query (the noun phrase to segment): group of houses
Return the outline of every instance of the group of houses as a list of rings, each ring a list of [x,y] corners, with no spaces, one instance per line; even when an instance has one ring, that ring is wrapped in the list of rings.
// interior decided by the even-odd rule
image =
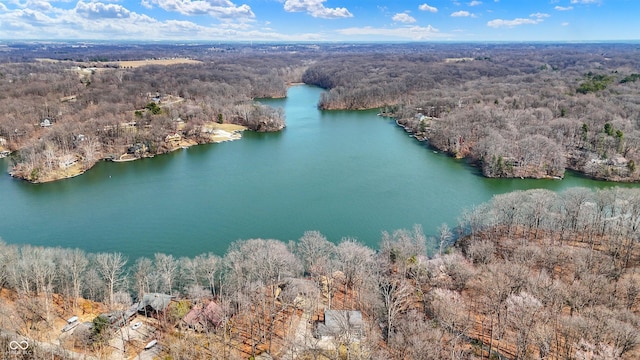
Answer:
[[[173,314],[172,307],[182,303],[174,296],[161,293],[146,293],[136,303],[124,310],[116,310],[100,314],[94,321],[80,323],[75,315],[69,320],[61,332],[71,334],[76,340],[90,344],[86,339],[92,338],[90,334],[94,333],[94,327],[97,319],[111,328],[122,328],[132,324],[131,329],[136,330],[142,323],[133,319],[137,316],[142,316],[162,321],[169,318],[169,314]],[[353,342],[359,342],[365,334],[365,329],[362,312],[353,310],[340,310],[326,309],[309,327],[310,334],[321,342],[318,343],[332,344],[335,340]],[[220,304],[213,300],[196,303],[176,325],[183,330],[202,332],[214,330],[224,326],[227,322],[227,315]],[[298,316],[302,319],[302,310],[296,304],[290,313],[293,316]],[[242,335],[242,315],[234,322],[234,327],[241,327],[237,331]],[[291,323],[283,320],[282,324]],[[302,298],[306,297],[301,294]],[[145,337],[149,336],[148,332]]]

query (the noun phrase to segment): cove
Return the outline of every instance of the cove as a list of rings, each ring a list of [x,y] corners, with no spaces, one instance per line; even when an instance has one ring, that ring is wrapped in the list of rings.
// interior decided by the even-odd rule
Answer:
[[[239,141],[197,146],[153,158],[124,163],[102,162],[81,176],[57,182],[34,185],[14,179],[4,172],[0,179],[0,237],[9,243],[80,248],[88,252],[118,251],[133,259],[161,252],[178,256],[192,256],[207,252],[223,255],[231,242],[240,239],[273,238],[285,241],[298,239],[307,230],[318,230],[335,243],[348,236],[376,248],[382,232],[422,225],[426,235],[433,234],[442,222],[455,227],[457,218],[464,209],[488,200],[495,194],[534,188],[545,188],[556,191],[575,186],[595,187],[632,186],[591,180],[570,173],[562,180],[487,179],[464,162],[433,151],[407,134],[390,119],[378,117],[375,111],[319,111],[316,106],[322,89],[303,85],[289,88],[288,98],[259,101],[286,110],[287,128],[279,133],[245,133]],[[0,159],[3,171],[8,165],[8,159]]]

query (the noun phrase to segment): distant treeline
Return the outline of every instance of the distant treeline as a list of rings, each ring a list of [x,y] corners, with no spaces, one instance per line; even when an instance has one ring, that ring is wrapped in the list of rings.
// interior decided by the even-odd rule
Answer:
[[[65,294],[69,300],[63,304],[72,310],[77,296],[105,302],[113,307],[127,306],[147,292],[163,292],[197,304],[208,298],[221,304],[228,325],[210,325],[210,334],[225,334],[225,347],[237,336],[257,354],[257,344],[270,344],[278,336],[281,347],[295,349],[300,356],[313,354],[313,349],[303,347],[276,321],[283,314],[300,307],[313,314],[323,307],[361,311],[365,315],[366,335],[361,341],[347,335],[334,340],[358,358],[387,359],[443,359],[453,353],[460,359],[500,356],[511,359],[540,358],[632,358],[638,351],[640,277],[639,264],[640,190],[616,188],[597,190],[575,188],[559,193],[543,190],[520,191],[499,196],[461,215],[459,226],[452,230],[445,225],[439,226],[437,238],[427,240],[420,227],[383,234],[377,251],[346,237],[334,244],[317,231],[308,231],[297,241],[288,243],[270,239],[241,240],[232,244],[223,257],[208,253],[191,258],[178,258],[165,254],[155,254],[153,258],[128,259],[120,253],[86,254],[80,250],[0,244],[0,285],[15,292],[20,301],[12,322],[1,318],[0,324],[18,331],[24,327],[36,328],[49,320],[53,293]],[[163,344],[167,353],[202,358],[208,351],[197,344],[203,339],[189,332]],[[169,332],[180,317],[172,313],[165,320]],[[427,242],[436,242],[436,253],[427,254]],[[242,324],[249,327],[243,333],[231,331]],[[452,238],[461,237],[452,248]]]

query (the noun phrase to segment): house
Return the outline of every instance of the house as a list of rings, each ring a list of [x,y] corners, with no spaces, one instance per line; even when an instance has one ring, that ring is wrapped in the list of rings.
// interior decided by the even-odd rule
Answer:
[[[59,167],[63,169],[67,168],[77,163],[78,160],[77,160],[76,156],[71,154],[66,154],[68,155],[63,155],[60,159],[59,163]]]
[[[0,138],[0,146],[5,146],[7,144],[7,140],[5,138],[1,137]]]
[[[160,313],[164,311],[168,306],[173,298],[171,295],[164,294],[158,293],[149,293],[144,295],[142,299],[138,304],[137,311],[142,314],[148,316]]]
[[[204,308],[200,307],[194,307],[183,319],[184,323],[189,327],[198,331],[203,331],[211,327],[219,327],[224,318],[224,313],[222,307],[214,301],[210,301]]]
[[[126,310],[124,312],[124,317],[128,319],[130,319],[135,316],[138,312],[138,309],[139,303],[135,303]]]
[[[324,322],[316,322],[314,334],[316,338],[337,338],[347,336],[352,339],[360,339],[364,334],[364,325],[362,315],[360,311],[350,310],[324,310]]]
[[[625,158],[621,156],[616,156],[612,158],[611,158],[607,165],[612,165],[618,167],[623,167],[627,166],[628,162],[629,161]]]
[[[52,126],[52,123],[50,119],[46,118],[40,122],[40,126],[43,127],[48,127]]]
[[[140,143],[136,143],[127,148],[127,153],[135,155],[140,156],[148,151],[148,148],[146,144]]]
[[[172,133],[174,134],[170,134],[165,137],[165,142],[178,141],[180,141],[182,137],[181,136],[179,133]]]
[[[110,325],[114,325],[117,327],[121,327],[127,324],[128,320],[125,315],[123,311],[115,310],[117,311],[112,311],[107,313],[103,313],[99,315],[99,317],[106,319]]]

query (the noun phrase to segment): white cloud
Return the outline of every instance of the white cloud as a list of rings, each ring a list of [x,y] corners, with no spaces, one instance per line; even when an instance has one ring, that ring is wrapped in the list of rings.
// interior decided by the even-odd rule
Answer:
[[[115,4],[106,4],[95,2],[85,3],[80,0],[77,4],[75,9],[76,13],[85,18],[90,19],[113,19],[120,18],[118,19],[127,18],[131,16],[131,12],[122,6]]]
[[[571,4],[594,4],[599,3],[602,1],[600,0],[571,0]]]
[[[560,25],[565,26],[569,26],[569,22],[564,22]]]
[[[451,14],[452,17],[475,17],[475,15],[467,11],[458,11]]]
[[[275,40],[280,41],[309,40],[318,40],[321,36],[317,34],[282,34],[269,30],[252,30],[245,22],[234,27],[234,22],[228,21],[214,25],[200,25],[189,21],[175,20],[167,20],[161,21],[130,10],[121,5],[93,1],[79,0],[73,9],[56,8],[46,14],[39,11],[28,9],[9,9],[5,12],[0,12],[0,34],[6,39],[85,39],[89,38],[99,40],[130,39],[154,39],[177,40],[202,39],[239,40]]]
[[[31,10],[35,10],[47,12],[53,10],[53,6],[51,5],[49,1],[41,0],[29,0],[24,4],[19,4],[26,8]]]
[[[471,1],[468,5],[471,6],[477,6],[482,4],[482,2],[480,1],[475,0]]]
[[[2,3],[0,3],[0,11],[8,11],[8,8]]]
[[[523,18],[518,18],[511,20],[495,19],[488,22],[487,25],[490,27],[498,28],[503,27],[513,27],[526,24],[537,24],[541,21],[537,19]]]
[[[565,6],[567,7],[559,6],[555,6],[554,9],[558,11],[569,11],[573,9],[573,6]]]
[[[314,17],[331,19],[340,18],[348,18],[354,16],[345,8],[328,8],[323,5],[326,0],[285,0],[284,5],[284,10],[288,12],[305,12]]]
[[[431,13],[435,13],[439,10],[435,7],[431,6],[426,3],[419,5],[419,10],[424,11],[433,12]]]
[[[437,29],[429,25],[425,27],[415,26],[410,26],[395,28],[376,28],[368,26],[366,27],[348,28],[337,30],[338,33],[348,36],[372,36],[394,38],[408,39],[421,41],[449,37],[449,35],[440,33],[438,29]]]
[[[487,26],[495,28],[506,27],[512,28],[516,26],[529,24],[534,25],[543,22],[545,18],[551,17],[550,15],[545,13],[533,13],[527,18],[517,18],[512,20],[496,19],[492,20],[487,23]]]
[[[93,7],[88,4],[84,3],[78,7],[83,9],[78,13],[77,9],[57,9],[53,17],[49,17],[39,12],[26,9],[17,9],[4,13],[0,12],[0,34],[7,39],[64,39],[127,40],[153,39],[178,41],[198,39],[284,41],[307,41],[330,40],[328,36],[318,33],[314,34],[310,33],[284,34],[268,29],[251,29],[245,24],[234,25],[230,22],[207,26],[197,24],[190,21],[178,20],[168,20],[162,21],[122,8],[114,12],[128,15],[128,17],[99,17],[106,14],[99,9],[109,9],[108,4],[101,4]],[[92,17],[86,16],[87,11]]]
[[[535,18],[540,19],[551,17],[550,16],[550,15],[545,13],[541,13],[537,12],[539,13],[533,13],[528,16]]]
[[[18,10],[13,13],[15,19],[24,21],[28,23],[31,23],[37,26],[41,24],[49,23],[53,21],[52,18],[39,11],[35,11],[30,9],[21,9],[23,10]]]
[[[219,18],[254,18],[255,16],[249,5],[244,4],[237,6],[228,0],[142,0],[141,4],[149,9],[155,5],[166,11],[179,13],[185,15],[203,15],[207,14]]]
[[[415,23],[416,21],[416,19],[406,13],[396,13],[392,18],[395,22],[410,23]]]

